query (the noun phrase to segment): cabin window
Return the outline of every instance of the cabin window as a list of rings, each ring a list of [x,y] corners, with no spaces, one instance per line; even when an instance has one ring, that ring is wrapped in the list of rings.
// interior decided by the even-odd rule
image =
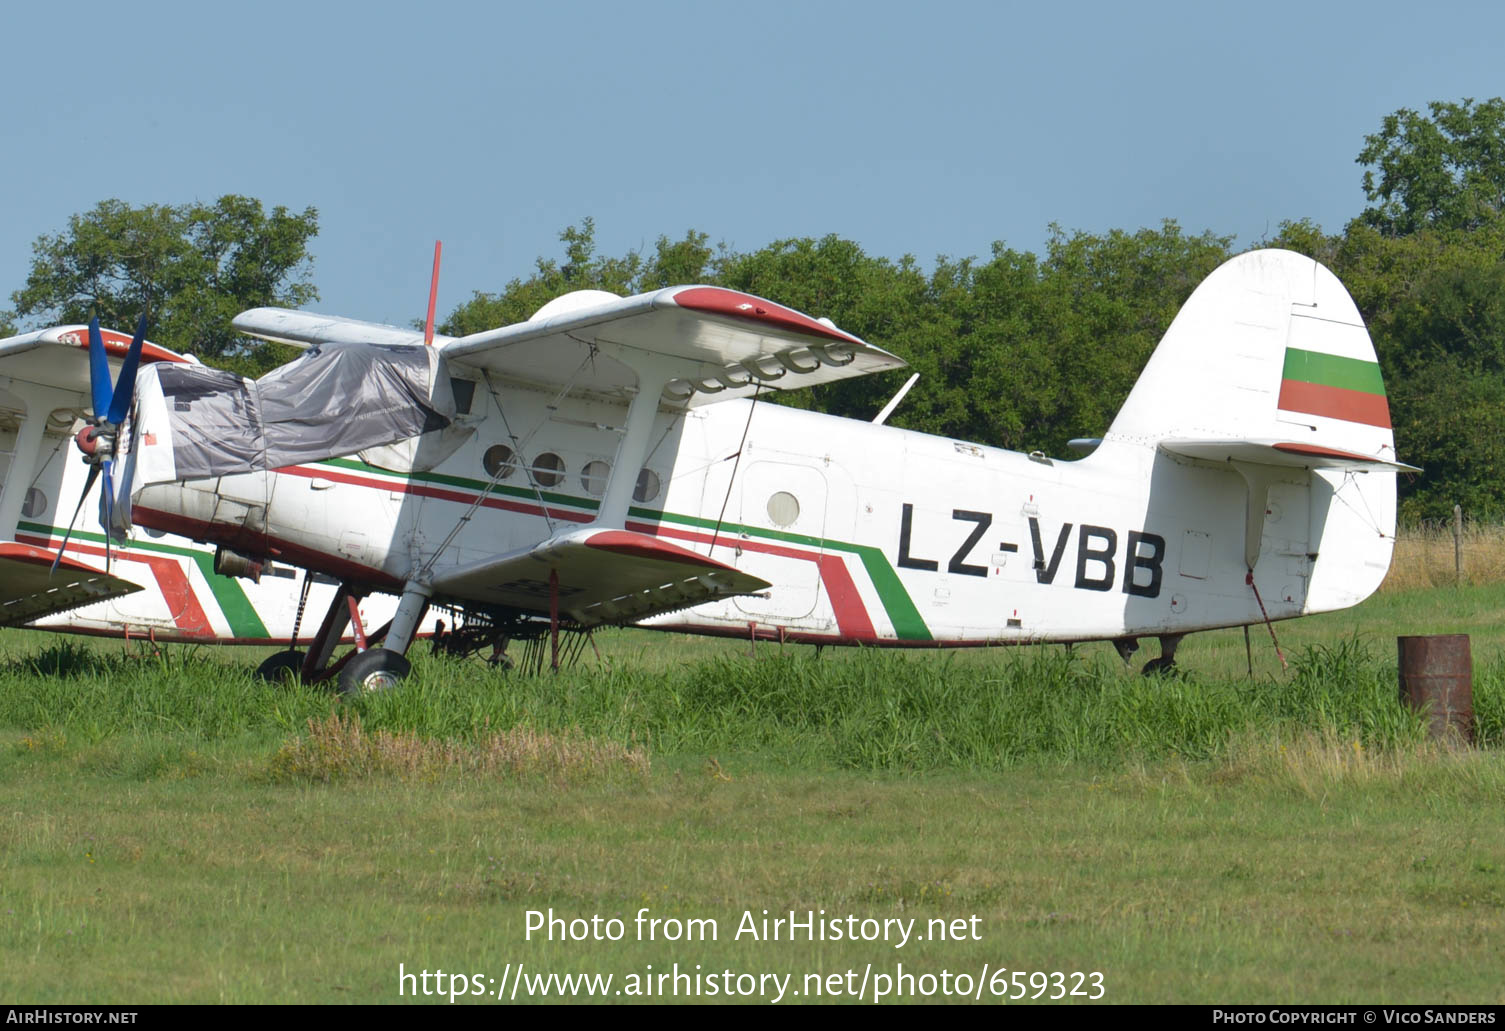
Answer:
[[[643,503],[651,502],[656,499],[660,493],[661,483],[659,476],[652,470],[645,467],[641,470],[635,486],[633,497],[636,502]]]
[[[488,448],[483,457],[483,466],[488,476],[494,479],[507,479],[515,472],[516,465],[514,452],[507,446],[502,444],[497,444]]]
[[[601,497],[605,491],[611,467],[606,461],[596,460],[586,464],[581,473],[581,483],[586,492],[593,497]]]
[[[538,485],[546,487],[556,486],[564,479],[565,471],[565,463],[557,454],[546,452],[537,456],[533,464],[534,478]]]
[[[769,499],[767,505],[767,511],[770,521],[778,527],[788,527],[792,525],[798,520],[800,513],[800,506],[796,496],[782,490],[773,494]]]
[[[39,489],[32,487],[27,490],[23,500],[21,512],[24,517],[29,519],[36,517],[46,510],[48,502],[46,495]]]

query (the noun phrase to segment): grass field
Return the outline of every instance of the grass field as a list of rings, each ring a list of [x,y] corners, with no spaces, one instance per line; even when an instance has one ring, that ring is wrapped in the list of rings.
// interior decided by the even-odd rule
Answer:
[[[1195,635],[1180,650],[1183,676],[1147,679],[1127,672],[1108,646],[901,654],[785,648],[620,631],[600,636],[605,659],[555,677],[506,677],[477,664],[423,660],[403,691],[340,707],[319,690],[259,686],[245,672],[260,652],[168,648],[160,658],[33,632],[0,633],[0,998],[18,1001],[398,1002],[398,969],[478,976],[597,973],[623,978],[678,969],[786,976],[784,1002],[810,999],[808,975],[871,971],[867,999],[885,974],[1100,971],[1109,1002],[1504,1001],[1498,958],[1505,913],[1502,738],[1505,734],[1505,586],[1384,591],[1354,611],[1276,625],[1292,668],[1282,670],[1264,628],[1255,628],[1251,678],[1241,631]],[[1459,753],[1432,746],[1396,698],[1394,636],[1444,631],[1473,634],[1480,749]],[[893,943],[734,939],[743,912],[889,920],[962,920],[964,938]],[[525,913],[552,909],[558,916],[625,920],[624,941],[528,940]],[[633,918],[641,909],[662,920],[716,919],[717,941],[638,941]]]

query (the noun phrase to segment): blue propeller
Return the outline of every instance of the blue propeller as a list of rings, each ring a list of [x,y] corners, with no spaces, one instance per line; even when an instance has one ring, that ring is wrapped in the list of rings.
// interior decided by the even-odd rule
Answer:
[[[113,466],[117,452],[119,431],[129,412],[133,397],[135,380],[147,326],[147,317],[142,314],[116,382],[112,387],[107,356],[97,317],[89,323],[89,365],[93,420],[75,437],[84,461],[90,465],[88,477],[52,567],[55,572],[61,559],[84,501],[102,472],[103,486],[99,506],[99,518],[105,533],[106,571],[110,564],[110,541],[114,494]]]

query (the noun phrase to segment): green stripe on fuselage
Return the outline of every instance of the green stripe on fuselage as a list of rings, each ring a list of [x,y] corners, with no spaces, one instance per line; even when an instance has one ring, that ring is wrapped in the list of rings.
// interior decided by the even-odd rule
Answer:
[[[742,534],[819,549],[855,554],[861,561],[876,590],[899,640],[930,641],[934,638],[892,566],[879,548],[724,522],[718,525],[728,534]],[[401,473],[349,459],[332,459],[317,464],[408,480],[439,484],[479,491],[487,487],[486,481],[433,472]],[[600,506],[597,500],[504,486],[491,486],[490,493],[537,502],[540,492],[546,503],[594,511]],[[713,520],[633,507],[629,514],[644,520],[677,524],[715,531],[718,524]]]
[[[332,459],[313,464],[331,466],[369,474],[389,476],[408,481],[415,481],[462,488],[479,492],[487,488],[487,482],[453,475],[430,472],[401,473],[349,459]],[[535,502],[541,497],[546,504],[571,507],[594,511],[599,508],[599,502],[593,499],[575,497],[524,487],[509,486],[498,483],[489,487],[488,496],[502,496]]]
[[[723,521],[719,530],[729,536],[743,534],[830,551],[839,551],[858,555],[871,579],[899,640],[933,641],[932,635],[886,556],[877,548],[787,532],[745,526]],[[630,508],[629,514],[649,521],[674,523],[715,531],[719,523],[713,520],[639,508]]]
[[[270,638],[269,632],[256,610],[243,591],[234,580],[214,573],[212,554],[183,547],[133,539],[123,552],[146,551],[176,556],[186,556],[193,560],[202,574],[231,629],[233,636],[239,638]],[[63,528],[21,521],[18,528],[52,538],[60,538],[63,534]],[[106,540],[103,534],[80,530],[74,530],[72,537],[102,546]]]

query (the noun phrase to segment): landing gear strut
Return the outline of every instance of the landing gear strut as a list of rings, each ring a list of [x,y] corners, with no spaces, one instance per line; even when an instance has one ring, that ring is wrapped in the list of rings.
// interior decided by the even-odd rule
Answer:
[[[359,602],[365,593],[349,584],[341,584],[306,654],[293,649],[273,654],[258,667],[257,675],[272,682],[299,680],[311,684],[334,678],[341,695],[357,695],[396,688],[412,669],[405,655],[428,607],[429,590],[409,582],[392,621],[368,635],[360,619]],[[356,648],[338,661],[330,661],[348,627]],[[381,647],[371,646],[379,640]]]
[[[411,672],[411,665],[405,656],[428,607],[430,592],[427,588],[410,581],[406,586],[393,619],[382,635],[382,646],[378,648],[365,648],[344,662],[339,672],[338,687],[340,694],[348,696],[392,690]],[[352,602],[351,615],[356,624],[358,645],[364,644],[358,621],[358,615]]]

